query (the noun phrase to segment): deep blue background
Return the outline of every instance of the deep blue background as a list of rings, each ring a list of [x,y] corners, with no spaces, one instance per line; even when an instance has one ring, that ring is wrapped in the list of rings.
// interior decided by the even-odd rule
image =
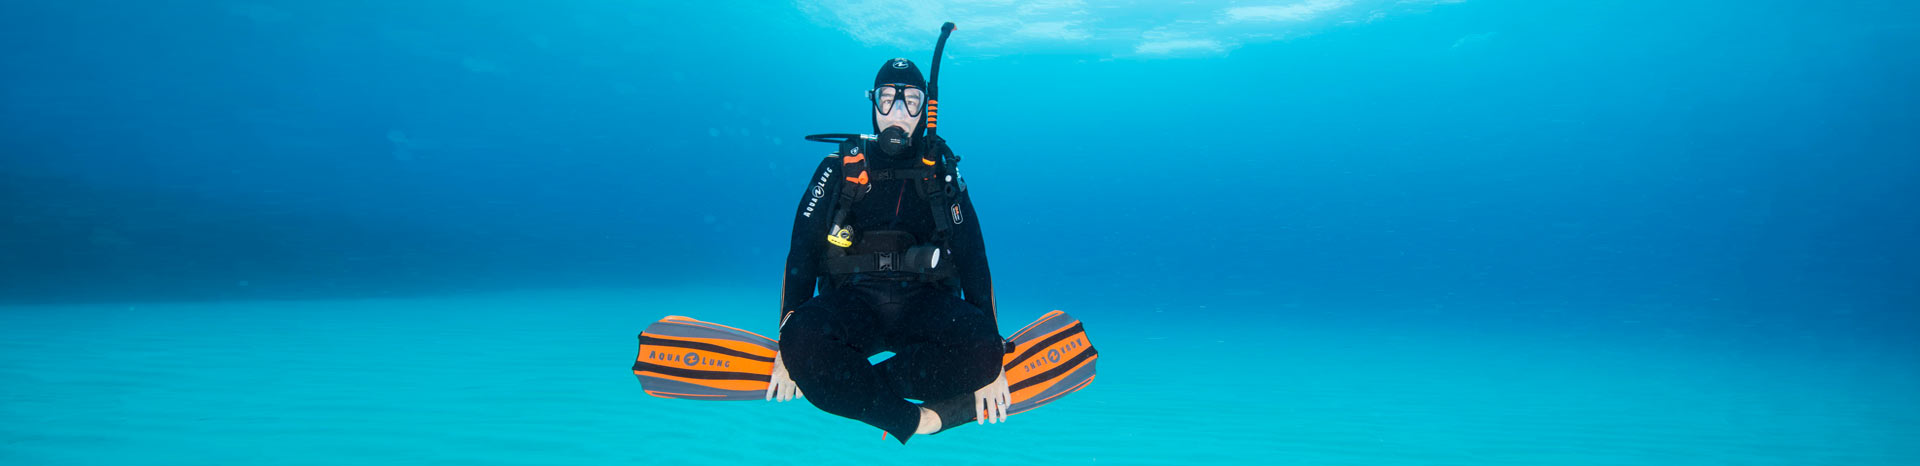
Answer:
[[[1920,136],[1914,110],[1920,99],[1920,35],[1908,2],[1551,2],[1473,1],[1279,42],[1251,43],[1220,56],[1156,59],[1064,50],[971,52],[965,23],[954,36],[943,78],[942,132],[964,158],[1002,295],[1022,306],[1061,308],[1246,304],[1252,309],[1485,322],[1544,309],[1576,309],[1579,316],[1739,322],[1788,332],[1825,326],[1894,338],[1915,330]],[[730,285],[763,290],[773,307],[793,207],[825,145],[800,141],[806,133],[868,130],[862,90],[879,64],[894,55],[926,61],[938,24],[927,24],[926,46],[909,50],[864,45],[786,4],[747,2],[687,7],[635,2],[280,2],[270,5],[82,1],[6,3],[0,17],[0,302],[347,297],[558,287]],[[398,155],[392,132],[420,142]],[[1408,316],[1364,309],[1442,309]]]

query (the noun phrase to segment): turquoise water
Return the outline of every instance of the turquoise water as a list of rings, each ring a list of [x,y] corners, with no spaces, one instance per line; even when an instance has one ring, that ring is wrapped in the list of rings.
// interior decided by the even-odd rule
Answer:
[[[10,464],[430,464],[742,463],[1185,464],[1908,464],[1920,455],[1909,439],[1920,433],[1920,376],[1911,364],[1855,347],[1764,354],[1727,341],[1701,341],[1671,322],[1609,323],[1621,336],[1596,337],[1594,330],[1525,334],[1469,328],[1442,330],[1273,318],[1255,325],[1180,309],[1105,308],[1077,310],[1101,352],[1100,375],[1088,389],[1003,424],[965,427],[900,446],[873,428],[818,412],[805,403],[704,402],[647,398],[631,378],[632,335],[656,314],[677,313],[723,322],[753,322],[763,311],[749,290],[685,289],[647,291],[510,293],[424,299],[53,306],[10,309],[0,360],[7,423],[0,460]],[[1022,305],[1007,317],[1037,318],[1039,308]],[[1301,314],[1359,310],[1297,309]]]
[[[0,153],[0,464],[928,464],[1920,464],[1920,287],[1920,124],[1920,13],[1913,2],[1366,0],[1134,2],[765,2],[217,1],[152,3],[75,0],[0,3]],[[987,240],[1003,330],[1060,308],[1083,321],[1102,357],[1091,387],[1002,425],[970,426],[899,445],[872,428],[798,403],[698,402],[646,397],[629,371],[640,329],[673,313],[771,334],[793,212],[826,145],[802,141],[804,134],[870,131],[864,91],[880,63],[900,55],[928,64],[940,22],[959,24],[942,62],[940,131],[958,154]]]

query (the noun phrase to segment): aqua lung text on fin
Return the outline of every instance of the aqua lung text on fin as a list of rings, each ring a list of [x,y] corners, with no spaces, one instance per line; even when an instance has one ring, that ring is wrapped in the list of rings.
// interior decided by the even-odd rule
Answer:
[[[1082,336],[1065,341],[1052,348],[1049,348],[1045,355],[1036,358],[1022,366],[1022,371],[1031,372],[1044,366],[1060,362],[1064,356],[1071,351],[1086,346],[1086,339]]]
[[[670,362],[678,362],[688,366],[704,366],[730,368],[730,361],[723,359],[702,358],[698,353],[692,351],[679,355],[654,351],[649,351],[647,359]]]

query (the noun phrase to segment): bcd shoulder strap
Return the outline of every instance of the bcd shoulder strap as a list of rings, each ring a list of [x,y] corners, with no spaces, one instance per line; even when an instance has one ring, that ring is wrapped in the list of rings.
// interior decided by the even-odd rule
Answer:
[[[964,190],[964,183],[958,179],[957,166],[959,159],[946,145],[943,139],[935,138],[928,149],[929,153],[921,159],[928,165],[929,174],[916,180],[917,190],[923,199],[927,201],[936,231],[930,241],[945,249],[950,249],[951,231],[953,227],[964,222],[957,196],[959,192]]]
[[[840,208],[863,199],[865,194],[871,189],[870,180],[864,147],[864,140],[854,139],[840,143],[840,149],[837,153],[842,164],[842,171],[844,178],[840,198],[844,203],[836,207],[836,223],[840,219],[839,215],[847,209]]]

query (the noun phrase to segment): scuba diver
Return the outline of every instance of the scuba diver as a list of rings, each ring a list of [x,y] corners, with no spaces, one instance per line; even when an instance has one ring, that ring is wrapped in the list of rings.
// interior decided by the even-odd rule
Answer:
[[[868,93],[874,135],[815,135],[808,139],[839,143],[839,150],[822,161],[809,179],[796,211],[780,309],[779,345],[765,399],[783,401],[803,396],[821,410],[876,426],[904,443],[914,434],[932,434],[970,422],[1001,422],[1011,401],[1006,373],[1001,364],[1008,345],[999,332],[990,274],[980,225],[963,180],[954,168],[959,159],[933,130],[937,125],[938,50],[930,87],[915,63],[903,57],[882,64]],[[894,355],[877,364],[868,359],[885,351]]]
[[[912,435],[937,433],[967,423],[998,423],[1081,390],[1095,380],[1098,355],[1081,321],[1056,308],[1003,340],[981,230],[955,155],[937,133],[941,57],[954,23],[943,23],[929,73],[924,79],[914,62],[898,57],[883,64],[867,92],[874,134],[814,134],[805,139],[840,145],[814,171],[797,207],[782,287],[778,341],[740,328],[678,315],[665,316],[642,331],[632,371],[647,394],[665,399],[789,401],[802,395],[822,411],[874,425],[904,444]],[[884,352],[893,355],[875,364],[868,361]]]

